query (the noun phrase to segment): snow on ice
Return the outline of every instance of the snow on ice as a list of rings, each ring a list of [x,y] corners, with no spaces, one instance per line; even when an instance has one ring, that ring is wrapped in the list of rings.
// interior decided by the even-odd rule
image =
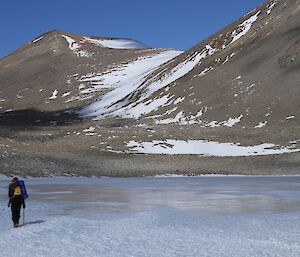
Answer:
[[[26,179],[29,196],[26,206],[25,226],[15,229],[11,227],[10,210],[7,206],[7,187],[9,180],[2,176],[0,180],[0,201],[1,205],[0,220],[0,239],[1,256],[12,257],[18,256],[23,257],[80,257],[84,256],[107,257],[173,257],[177,256],[202,257],[220,256],[225,257],[264,257],[277,256],[300,257],[299,233],[300,229],[300,190],[300,177],[254,177],[232,176],[216,177],[212,176],[190,177],[178,177],[132,178],[128,179],[116,178],[60,178]]]

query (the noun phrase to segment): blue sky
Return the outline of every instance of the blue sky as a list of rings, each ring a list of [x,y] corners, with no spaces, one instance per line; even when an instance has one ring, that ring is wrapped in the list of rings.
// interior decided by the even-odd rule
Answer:
[[[83,0],[3,0],[1,4],[0,27],[1,38],[0,57],[3,57],[30,40],[49,30],[54,29],[86,35],[109,37],[123,37],[136,39],[152,47],[170,47],[184,50],[191,47],[227,25],[258,5],[264,2],[263,0],[180,0]]]

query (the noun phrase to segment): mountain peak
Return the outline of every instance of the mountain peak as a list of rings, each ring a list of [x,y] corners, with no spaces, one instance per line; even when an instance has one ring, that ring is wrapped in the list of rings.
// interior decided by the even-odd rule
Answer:
[[[149,48],[148,46],[141,42],[133,39],[125,38],[98,37],[96,36],[85,36],[73,33],[60,31],[58,30],[50,30],[37,37],[30,42],[32,43],[36,43],[42,39],[45,38],[49,39],[54,38],[57,40],[60,37],[64,38],[70,46],[72,44],[79,46],[78,47],[83,44],[87,44],[96,46],[101,47],[115,49],[144,49]]]

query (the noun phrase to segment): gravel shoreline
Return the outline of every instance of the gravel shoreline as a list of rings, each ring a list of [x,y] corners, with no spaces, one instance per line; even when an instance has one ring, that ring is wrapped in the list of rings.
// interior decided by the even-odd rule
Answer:
[[[55,155],[18,153],[5,158],[1,157],[2,168],[0,173],[8,176],[12,175],[31,176],[87,176],[129,177],[150,176],[172,174],[188,174],[192,173],[196,175],[209,174],[232,175],[296,175],[300,174],[300,153],[292,153],[279,155],[247,157],[207,157],[191,155],[156,155],[134,154],[118,154],[105,152],[81,153],[77,155],[63,153]]]

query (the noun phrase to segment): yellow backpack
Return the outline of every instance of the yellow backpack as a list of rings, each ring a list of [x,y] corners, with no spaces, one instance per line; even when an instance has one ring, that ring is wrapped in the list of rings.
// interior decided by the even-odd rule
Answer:
[[[17,196],[22,195],[21,187],[19,186],[18,186],[14,189],[14,193],[13,196]]]

